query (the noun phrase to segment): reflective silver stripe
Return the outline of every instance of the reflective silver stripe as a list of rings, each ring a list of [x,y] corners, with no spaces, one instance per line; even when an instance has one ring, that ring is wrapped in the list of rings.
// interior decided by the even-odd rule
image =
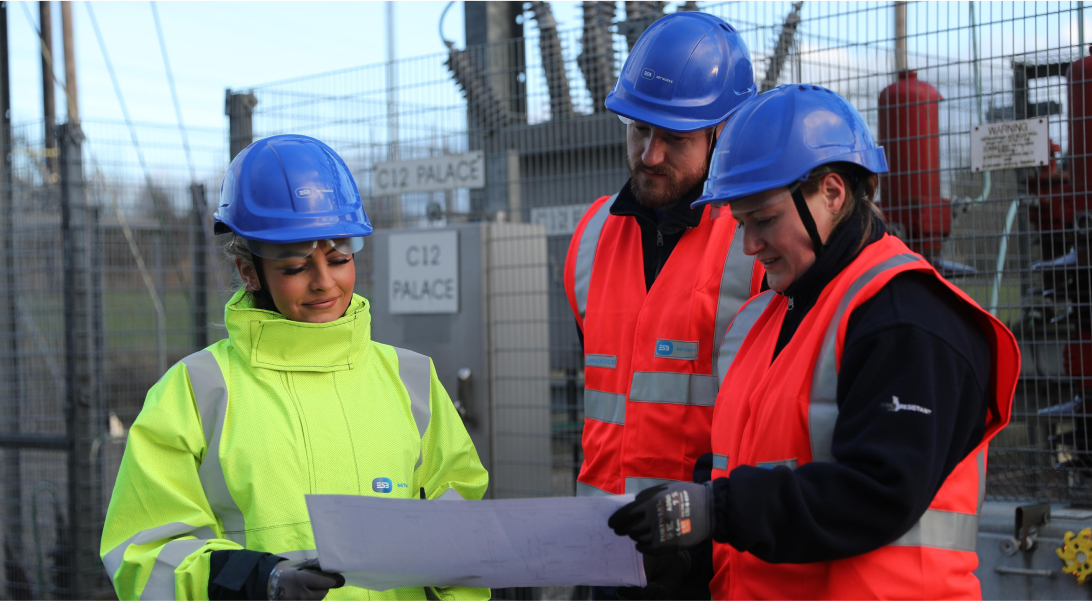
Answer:
[[[729,455],[713,454],[713,461],[712,465],[714,469],[725,471],[727,470]]]
[[[438,500],[455,501],[466,500],[458,491],[453,488],[449,488],[436,499]]]
[[[756,462],[754,466],[761,468],[768,469],[772,469],[779,466],[785,466],[791,469],[795,469],[797,466],[797,459],[794,458],[784,460],[763,462]]]
[[[889,545],[892,546],[904,546],[927,547],[958,551],[976,552],[979,516],[971,514],[934,510],[927,510],[919,521],[905,534]]]
[[[654,478],[641,478],[631,477],[625,479],[625,486],[624,490],[625,494],[634,494],[646,489],[661,484],[671,484],[679,480]]]
[[[402,348],[394,347],[398,358],[399,368],[399,376],[409,395],[412,415],[419,431],[419,436],[423,438],[429,425],[431,416],[430,403],[431,377],[431,363],[429,357]],[[423,448],[413,469],[416,470],[423,463]]]
[[[984,449],[977,454],[978,480],[978,496],[976,510],[976,514],[980,516],[986,493],[986,467],[985,456],[986,450]]]
[[[585,388],[584,397],[585,418],[592,419],[611,424],[624,425],[625,421],[625,410],[626,406],[625,395],[621,394],[611,393]]]
[[[750,296],[751,280],[754,268],[754,258],[746,255],[743,251],[743,242],[744,238],[742,229],[737,228],[734,232],[730,248],[723,267],[714,328],[714,337],[712,349],[713,375],[720,373],[718,366],[720,353],[718,351],[721,347],[727,331],[740,308]],[[718,385],[722,378],[717,378]]]
[[[178,598],[175,591],[175,569],[190,555],[203,547],[206,541],[202,540],[187,539],[170,542],[163,546],[157,556],[140,598],[144,600],[166,600]]]
[[[732,320],[722,343],[719,348],[715,365],[715,373],[719,386],[723,381],[746,337],[759,318],[764,312],[776,294],[773,290],[767,290],[750,301]]]
[[[112,579],[123,563],[125,551],[132,545],[143,545],[157,541],[185,535],[194,536],[200,539],[212,539],[216,537],[212,529],[208,527],[197,528],[181,522],[174,522],[153,528],[140,531],[115,547],[103,557],[103,563],[107,573]]]
[[[836,338],[841,321],[848,306],[860,290],[881,273],[903,265],[921,260],[920,255],[908,253],[892,257],[876,265],[857,278],[851,285],[841,300],[828,326],[817,360],[813,378],[809,404],[809,430],[813,461],[833,462],[832,445],[834,427],[838,417],[837,392]]]
[[[604,496],[611,495],[611,493],[607,492],[592,485],[578,481],[576,484],[576,497],[583,497]]]
[[[574,293],[580,318],[583,319],[585,315],[595,254],[600,236],[605,222],[610,213],[610,208],[617,197],[617,193],[600,206],[596,213],[591,217],[582,233],[577,252],[574,269]]]
[[[648,372],[640,371],[633,374],[629,398],[630,402],[649,402],[701,406],[714,406],[717,394],[717,379],[713,376],[708,375],[666,372]]]
[[[207,449],[198,470],[200,480],[210,507],[223,524],[224,537],[246,548],[246,529],[244,515],[230,493],[219,456],[220,443],[227,411],[229,397],[223,374],[214,355],[209,350],[203,350],[181,359],[189,375],[190,383],[201,418]]]

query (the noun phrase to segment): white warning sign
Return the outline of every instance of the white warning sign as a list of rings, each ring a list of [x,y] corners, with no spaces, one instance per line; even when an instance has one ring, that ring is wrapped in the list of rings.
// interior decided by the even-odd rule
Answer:
[[[978,172],[1046,166],[1049,156],[1048,123],[1046,117],[973,126],[971,132],[971,154],[972,172]]]

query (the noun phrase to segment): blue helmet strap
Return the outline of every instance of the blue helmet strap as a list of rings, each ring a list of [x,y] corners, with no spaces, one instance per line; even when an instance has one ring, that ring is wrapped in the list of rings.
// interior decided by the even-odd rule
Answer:
[[[817,257],[821,254],[824,246],[820,236],[818,232],[816,224],[808,207],[804,196],[801,190],[801,182],[796,182],[789,188],[796,208],[802,222],[812,242],[815,253]]]

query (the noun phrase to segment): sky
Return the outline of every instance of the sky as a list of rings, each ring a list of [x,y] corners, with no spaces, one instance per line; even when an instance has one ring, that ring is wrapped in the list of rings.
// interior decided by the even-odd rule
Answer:
[[[385,2],[159,2],[157,6],[186,126],[225,128],[223,110],[225,88],[242,89],[269,82],[387,61]],[[77,73],[81,117],[85,120],[121,120],[122,113],[89,17],[88,5],[93,11],[134,121],[175,124],[175,118],[150,2],[94,2],[73,4]],[[38,25],[38,2],[8,2],[12,92],[12,119],[14,124],[42,118],[40,49],[35,29]],[[399,59],[445,52],[438,29],[440,16],[447,2],[404,2],[395,2],[395,56]],[[447,12],[443,33],[460,48],[465,47],[462,3],[457,3]],[[65,78],[59,2],[53,2],[53,52],[58,58],[53,71],[60,81]],[[561,29],[579,25],[580,2],[552,2]],[[58,113],[64,112],[63,91],[56,90]]]

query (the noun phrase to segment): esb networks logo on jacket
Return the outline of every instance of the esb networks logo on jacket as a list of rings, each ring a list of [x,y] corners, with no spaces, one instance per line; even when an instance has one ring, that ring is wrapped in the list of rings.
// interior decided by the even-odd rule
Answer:
[[[374,492],[381,493],[390,493],[393,488],[393,482],[388,478],[381,477],[379,478],[375,478],[372,483],[372,488]]]

